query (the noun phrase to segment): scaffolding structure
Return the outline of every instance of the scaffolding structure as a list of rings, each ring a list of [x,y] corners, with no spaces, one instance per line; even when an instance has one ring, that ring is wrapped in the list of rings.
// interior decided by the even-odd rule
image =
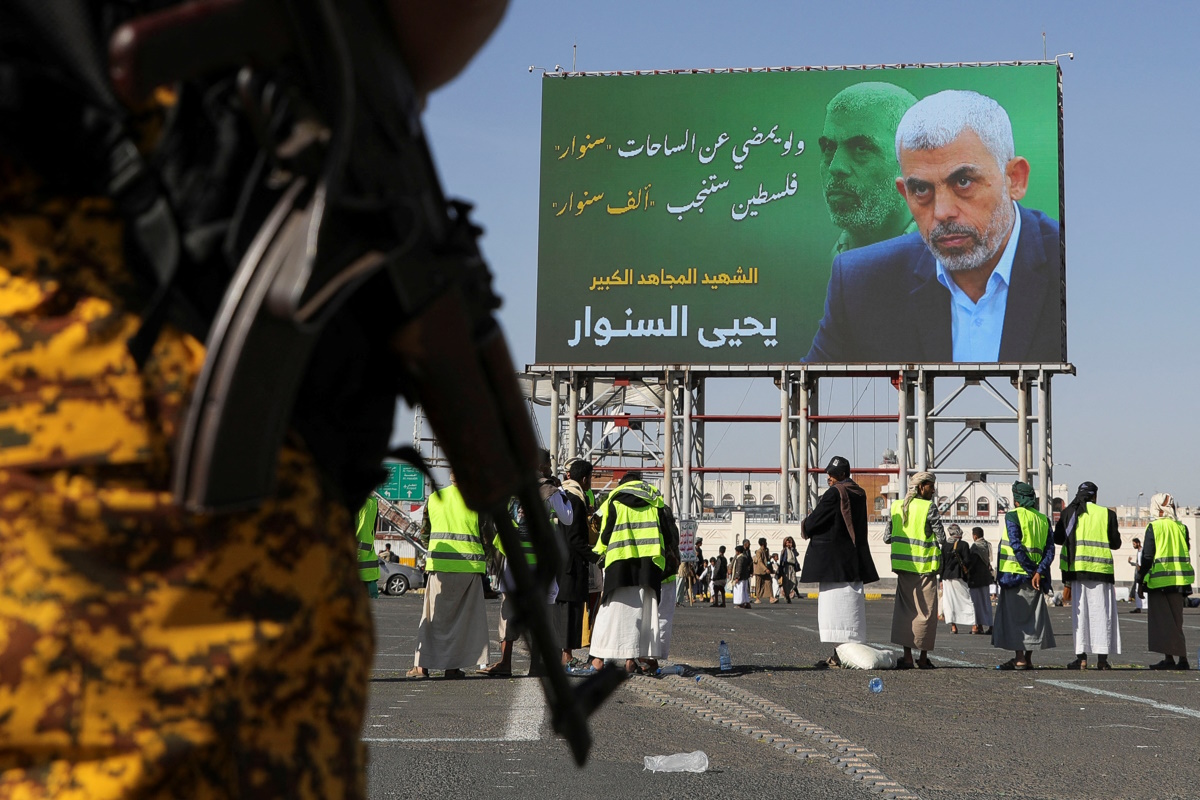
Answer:
[[[822,424],[893,424],[897,430],[896,465],[855,468],[854,473],[894,475],[894,492],[903,497],[911,475],[925,470],[939,476],[961,476],[968,484],[1002,476],[1033,483],[1045,513],[1049,514],[1053,464],[1051,377],[1076,372],[1071,364],[1031,363],[1026,364],[834,365],[531,365],[522,378],[535,388],[543,385],[551,411],[549,450],[556,470],[580,456],[617,475],[636,468],[660,484],[681,518],[698,520],[703,509],[704,475],[712,473],[778,475],[780,520],[794,522],[805,517],[819,495],[824,465],[819,463]],[[774,465],[711,465],[705,457],[706,423],[773,423],[779,426],[778,462]],[[819,404],[821,382],[853,378],[888,378],[896,390],[896,411],[886,414],[824,413]],[[711,378],[772,378],[779,392],[779,414],[708,413],[704,383]],[[951,458],[972,438],[987,442],[992,456],[976,464],[950,466]],[[954,405],[966,395],[983,396],[996,404],[995,414],[957,413]],[[996,387],[1001,380],[1017,390],[1014,404]]]

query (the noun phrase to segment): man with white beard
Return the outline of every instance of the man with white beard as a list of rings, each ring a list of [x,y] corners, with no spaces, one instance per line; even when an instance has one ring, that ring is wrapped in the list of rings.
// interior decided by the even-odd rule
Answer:
[[[982,362],[1061,361],[1064,357],[1059,223],[1038,211],[1017,205],[1029,188],[1030,163],[1015,153],[1011,125],[1006,111],[994,100],[974,92],[949,90],[922,99],[905,113],[895,134],[900,176],[895,180],[919,231],[840,254],[835,260],[827,291],[825,313],[805,362]]]

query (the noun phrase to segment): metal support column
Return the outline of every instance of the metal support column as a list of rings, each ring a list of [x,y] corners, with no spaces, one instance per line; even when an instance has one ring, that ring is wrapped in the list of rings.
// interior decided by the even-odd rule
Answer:
[[[577,429],[578,423],[579,395],[578,384],[579,378],[573,373],[568,373],[568,407],[567,456],[568,461],[579,456]]]
[[[915,467],[918,472],[926,471],[935,465],[929,446],[932,432],[928,417],[930,406],[931,394],[929,390],[928,381],[923,370],[918,370],[916,380],[914,410],[916,418],[915,449]]]
[[[662,490],[667,502],[674,509],[679,509],[681,504],[675,499],[673,475],[674,463],[673,459],[674,451],[674,408],[675,402],[674,389],[670,370],[666,370],[664,375],[663,388],[663,406],[664,410],[663,431],[663,481]]]
[[[1028,380],[1023,371],[1018,374],[1016,382],[1017,394],[1018,459],[1017,470],[1017,480],[1028,483],[1031,437],[1029,407],[1030,396]]]
[[[692,506],[691,498],[693,431],[693,403],[692,380],[690,372],[685,370],[683,388],[683,452],[682,475],[682,489],[683,501],[680,505],[681,519],[688,519],[700,518],[702,512],[702,507],[699,511]]]
[[[897,446],[896,450],[898,471],[897,476],[897,491],[900,498],[906,497],[908,487],[909,443],[909,386],[907,374],[902,371],[899,375],[899,380],[897,388],[898,412],[898,423]]]
[[[1040,499],[1042,513],[1049,516],[1051,512],[1050,485],[1049,479],[1050,473],[1049,454],[1049,396],[1048,377],[1044,370],[1039,370],[1037,380],[1038,458],[1038,485],[1037,492]]]
[[[780,458],[780,489],[779,493],[780,515],[780,523],[786,523],[788,516],[789,446],[790,419],[789,374],[787,370],[783,368],[779,377],[781,419],[780,424],[779,454]]]
[[[810,385],[806,384],[802,402],[801,416],[806,436],[806,443],[801,449],[802,457],[799,466],[800,487],[797,512],[800,519],[806,517],[816,500],[809,471],[814,465],[819,463],[819,422],[812,420],[812,416],[819,415],[819,378],[813,378]]]
[[[795,511],[797,519],[803,519],[800,515],[801,501],[801,483],[802,479],[801,464],[801,435],[806,429],[802,415],[801,409],[806,408],[808,376],[806,370],[801,369],[798,379],[789,386],[789,441],[791,465],[789,472],[787,491],[789,495],[789,507]],[[802,450],[807,454],[807,446]]]
[[[551,402],[552,416],[550,428],[549,454],[550,452],[552,474],[557,474],[560,464],[559,444],[561,415],[561,403],[558,373],[553,370],[550,375],[552,393]]]

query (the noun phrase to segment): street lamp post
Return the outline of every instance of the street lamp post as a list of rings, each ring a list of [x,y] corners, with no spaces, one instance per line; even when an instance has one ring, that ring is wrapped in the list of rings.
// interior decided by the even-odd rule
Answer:
[[[1140,525],[1141,515],[1140,511],[1141,505],[1141,499],[1145,493],[1140,491],[1137,496],[1136,515],[1136,520],[1138,525]]]

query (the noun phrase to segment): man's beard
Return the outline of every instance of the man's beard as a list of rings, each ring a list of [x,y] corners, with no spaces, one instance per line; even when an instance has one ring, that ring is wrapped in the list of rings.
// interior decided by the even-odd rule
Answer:
[[[827,180],[825,187],[826,201],[832,222],[839,228],[860,233],[870,233],[881,228],[892,214],[905,205],[904,200],[894,189],[893,184],[888,184],[884,190],[870,189],[865,194],[854,187],[842,182]],[[828,192],[835,190],[854,196],[853,207],[847,210],[836,209],[828,197]]]
[[[985,231],[981,232],[972,227],[951,222],[938,223],[927,235],[922,235],[929,249],[948,272],[964,271],[978,268],[993,258],[1005,242],[1005,237],[1013,226],[1015,215],[1011,202],[1005,200],[997,205]],[[968,248],[951,251],[944,250],[936,243],[938,239],[946,236],[968,236],[973,243]]]

